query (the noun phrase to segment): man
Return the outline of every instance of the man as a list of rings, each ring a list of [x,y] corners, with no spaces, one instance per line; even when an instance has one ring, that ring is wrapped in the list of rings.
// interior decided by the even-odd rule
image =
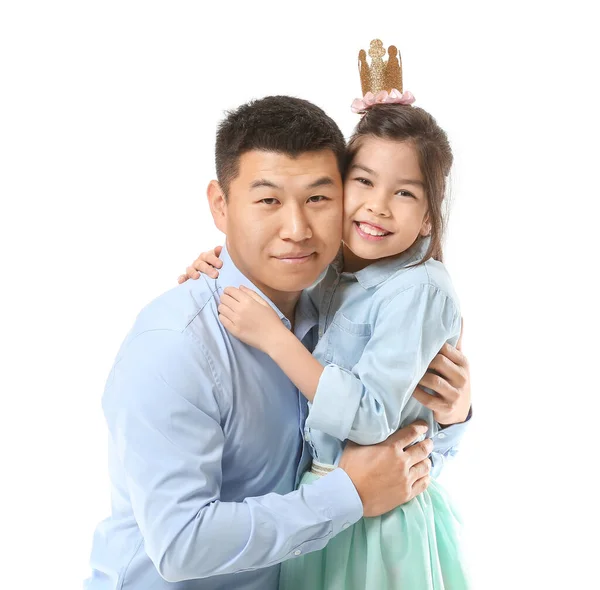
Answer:
[[[244,285],[265,295],[284,323],[311,349],[316,342],[317,314],[301,291],[313,283],[336,254],[341,239],[344,139],[338,127],[321,109],[305,101],[288,97],[270,97],[243,106],[228,115],[218,130],[216,148],[217,181],[210,182],[208,196],[215,223],[227,236],[220,279],[190,281],[160,296],[141,312],[118,354],[105,388],[103,406],[110,432],[110,469],[112,488],[112,515],[97,527],[91,559],[93,571],[87,589],[277,589],[279,562],[324,547],[330,538],[362,517],[382,514],[422,492],[428,484],[432,441],[415,442],[426,432],[423,424],[405,428],[382,444],[371,447],[348,446],[338,469],[309,486],[293,491],[310,458],[300,436],[307,409],[304,399],[276,365],[265,355],[230,336],[217,319],[222,287]],[[450,453],[463,427],[456,425],[446,429],[445,445],[435,452]],[[465,414],[447,423],[465,420]]]

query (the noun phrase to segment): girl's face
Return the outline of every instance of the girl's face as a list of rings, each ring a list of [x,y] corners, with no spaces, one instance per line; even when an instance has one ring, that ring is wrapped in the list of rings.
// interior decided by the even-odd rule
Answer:
[[[346,270],[355,271],[368,265],[371,261],[397,255],[408,249],[420,235],[428,235],[430,231],[428,220],[428,203],[424,188],[424,181],[415,149],[411,143],[365,136],[347,173],[344,189],[344,225],[343,234]]]

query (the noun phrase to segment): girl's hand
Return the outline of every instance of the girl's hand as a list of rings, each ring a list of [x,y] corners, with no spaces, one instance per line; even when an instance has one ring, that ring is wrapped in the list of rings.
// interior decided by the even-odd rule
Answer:
[[[255,292],[242,285],[239,289],[232,287],[225,288],[218,309],[220,321],[230,333],[243,342],[268,354],[273,350],[283,333],[288,331],[276,312],[264,299]]]
[[[216,279],[219,275],[217,269],[222,267],[222,262],[219,258],[223,246],[217,246],[212,250],[201,254],[186,270],[186,274],[180,275],[178,278],[178,283],[181,284],[189,279],[199,279],[201,272],[212,278]]]

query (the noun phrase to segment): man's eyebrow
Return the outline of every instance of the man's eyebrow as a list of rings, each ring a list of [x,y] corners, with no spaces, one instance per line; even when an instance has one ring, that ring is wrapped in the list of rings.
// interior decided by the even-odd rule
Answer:
[[[282,188],[278,185],[268,180],[264,179],[260,179],[253,181],[250,186],[250,190],[251,190],[264,187],[277,189],[281,189]]]
[[[334,182],[332,178],[328,176],[324,176],[309,184],[306,188],[308,190],[312,190],[319,187],[324,186],[330,186],[334,185]]]

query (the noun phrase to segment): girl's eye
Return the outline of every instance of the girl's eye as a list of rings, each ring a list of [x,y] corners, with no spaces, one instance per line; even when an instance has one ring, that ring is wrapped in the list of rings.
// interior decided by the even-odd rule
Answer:
[[[311,196],[308,200],[308,202],[317,203],[317,202],[321,202],[327,200],[329,200],[328,197],[327,197],[323,195],[314,195],[316,196]]]
[[[273,205],[277,203],[278,202],[277,199],[273,198],[264,198],[266,199],[262,199],[260,202],[267,205]]]
[[[366,186],[373,186],[373,183],[368,179],[360,177],[355,178],[355,180]]]
[[[408,191],[404,190],[401,190],[397,192],[396,195],[408,197],[412,198],[416,198],[415,195]]]

